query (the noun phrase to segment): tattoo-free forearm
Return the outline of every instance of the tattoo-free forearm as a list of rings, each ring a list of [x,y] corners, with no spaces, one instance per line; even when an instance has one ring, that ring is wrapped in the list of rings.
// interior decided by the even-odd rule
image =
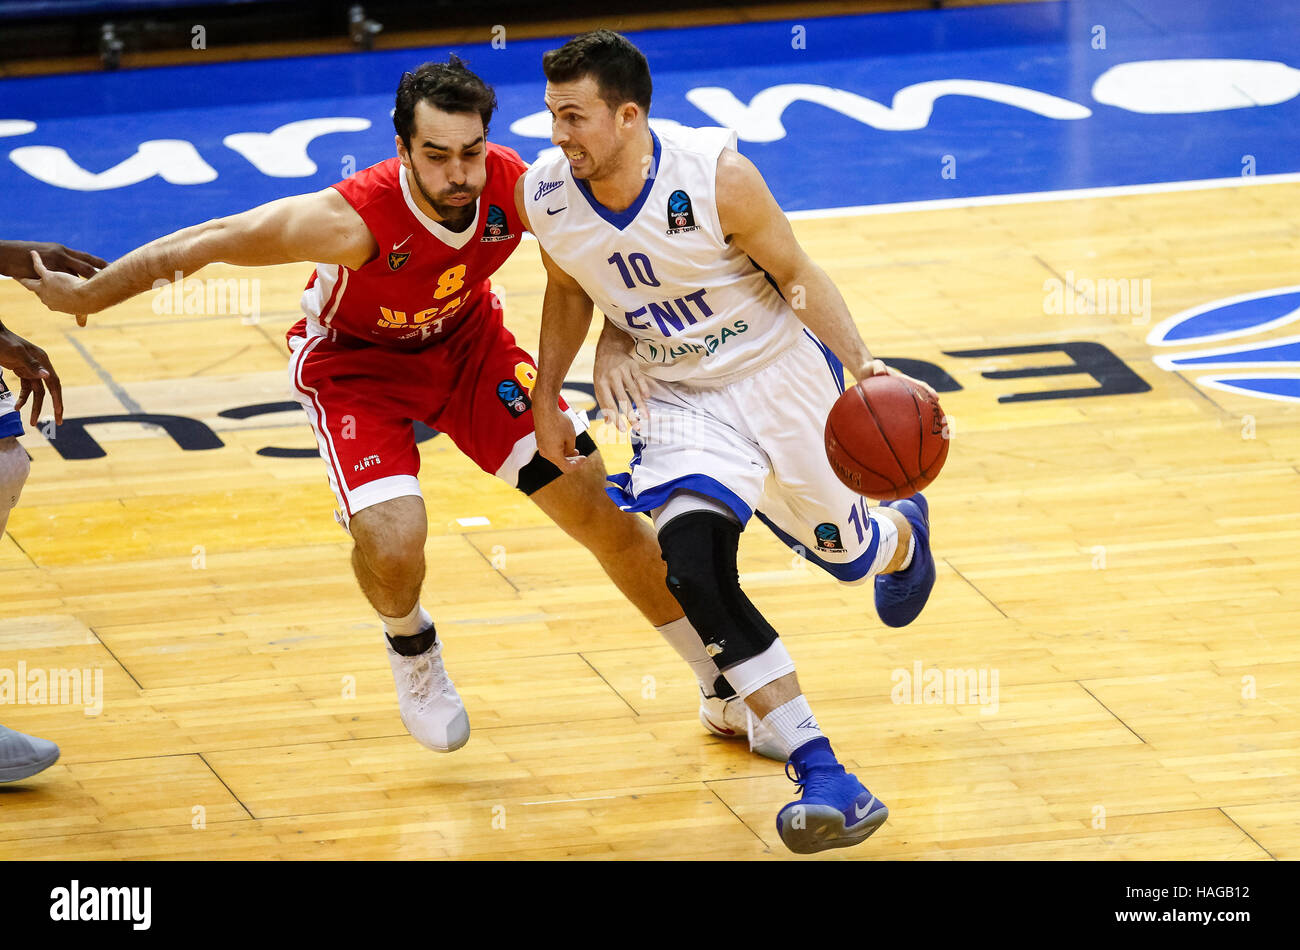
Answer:
[[[151,289],[160,280],[170,282],[195,271],[212,261],[208,239],[219,222],[209,221],[162,237],[130,252],[85,281],[80,290],[86,301],[85,312],[92,313],[105,309]]]
[[[844,364],[856,378],[861,378],[873,358],[854,322],[843,298],[826,273],[811,260],[807,260],[782,289],[796,315]]]
[[[604,359],[617,356],[630,355],[633,351],[635,342],[631,335],[619,329],[609,319],[603,319],[601,332],[597,343],[595,361],[598,365]]]
[[[542,311],[538,363],[538,376],[534,390],[534,403],[541,399],[550,402],[558,398],[565,378],[584,341],[592,319],[593,307],[587,295],[566,291],[552,281],[547,284]]]

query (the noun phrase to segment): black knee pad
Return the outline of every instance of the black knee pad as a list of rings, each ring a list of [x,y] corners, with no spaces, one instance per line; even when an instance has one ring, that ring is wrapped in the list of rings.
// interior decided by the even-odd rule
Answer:
[[[662,555],[667,565],[667,585],[702,639],[720,670],[763,653],[777,638],[777,634],[740,589],[736,557],[742,528],[731,519],[715,512],[698,511],[673,518],[658,534]]]

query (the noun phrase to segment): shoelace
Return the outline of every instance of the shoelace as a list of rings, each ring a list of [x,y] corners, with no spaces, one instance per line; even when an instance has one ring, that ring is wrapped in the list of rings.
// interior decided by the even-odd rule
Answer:
[[[427,653],[417,658],[408,658],[416,661],[402,664],[407,675],[407,691],[421,708],[430,704],[437,696],[450,693],[453,688],[450,680],[441,664],[435,664]]]
[[[803,797],[824,795],[829,798],[832,793],[832,787],[835,780],[845,773],[844,767],[816,766],[808,769],[806,773],[801,773],[798,766],[792,761],[787,761],[785,768],[787,778],[794,782],[801,792]],[[792,766],[795,775],[790,775]]]
[[[796,784],[796,785],[802,792],[803,786],[803,777],[800,773],[798,766],[793,763],[793,761],[787,760],[785,767],[785,773],[787,778]],[[791,775],[792,766],[795,774]]]

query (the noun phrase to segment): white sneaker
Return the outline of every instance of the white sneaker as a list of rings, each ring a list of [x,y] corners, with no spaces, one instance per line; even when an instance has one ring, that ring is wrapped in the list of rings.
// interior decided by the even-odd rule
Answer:
[[[395,651],[385,635],[385,646],[396,683],[401,719],[412,736],[425,747],[438,752],[452,752],[465,745],[470,735],[470,726],[465,706],[445,670],[441,655],[441,643],[437,640],[425,653],[406,658]]]
[[[746,703],[738,695],[726,699],[705,696],[702,688],[699,716],[701,722],[710,733],[723,738],[748,738],[750,751],[776,761],[784,762],[788,759],[781,749],[774,734],[757,718],[752,713]]]
[[[59,758],[59,749],[53,742],[20,733],[0,725],[0,783],[16,781],[35,775],[51,765]]]

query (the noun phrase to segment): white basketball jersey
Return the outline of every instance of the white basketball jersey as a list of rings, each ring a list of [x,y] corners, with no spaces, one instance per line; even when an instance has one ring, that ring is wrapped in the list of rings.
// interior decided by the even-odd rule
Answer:
[[[613,212],[596,202],[585,183],[574,180],[564,154],[532,165],[525,178],[526,210],[531,229],[548,255],[582,286],[594,303],[615,326],[635,337],[635,353],[647,374],[662,380],[716,386],[758,370],[790,347],[803,326],[762,270],[722,234],[715,199],[717,160],[724,147],[736,148],[735,131],[720,128],[678,129],[654,133],[656,177],[648,180],[637,200],[624,212]]]

